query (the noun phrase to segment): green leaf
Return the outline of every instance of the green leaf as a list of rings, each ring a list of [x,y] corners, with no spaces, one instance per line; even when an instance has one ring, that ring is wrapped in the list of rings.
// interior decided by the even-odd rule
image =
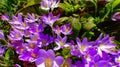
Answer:
[[[120,0],[115,0],[112,5],[112,9],[115,8],[119,3],[120,5]]]
[[[85,32],[82,36],[82,38],[86,37],[90,40],[94,35],[94,32],[88,31],[89,32]]]
[[[62,7],[63,11],[64,9],[66,14],[72,12],[74,12],[74,6],[73,5],[68,3],[69,2],[64,1],[64,3],[60,3],[59,6],[61,9]]]
[[[68,17],[62,17],[58,19],[55,24],[62,24],[63,22],[68,20],[70,18]]]
[[[72,33],[73,38],[77,36],[78,36],[79,33],[81,28],[81,24],[79,20],[79,18],[72,18],[71,16],[70,20],[71,18],[71,23],[73,30],[73,35]]]
[[[5,54],[5,60],[10,60],[10,57],[13,56],[13,50],[10,48],[9,47]]]
[[[22,8],[26,8],[37,4],[40,4],[41,0],[29,0],[29,2]]]
[[[70,55],[70,49],[68,48],[64,48],[62,52],[62,56],[65,58],[68,58]]]
[[[91,18],[86,19],[86,21],[84,21],[83,25],[83,29],[87,30],[88,31],[92,29],[92,28],[96,26],[94,23],[94,18],[90,17]]]

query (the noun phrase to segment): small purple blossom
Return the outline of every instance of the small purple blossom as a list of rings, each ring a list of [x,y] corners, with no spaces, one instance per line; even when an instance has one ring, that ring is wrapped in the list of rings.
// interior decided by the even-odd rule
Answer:
[[[39,49],[40,48],[34,48],[34,50],[29,51],[25,51],[21,54],[19,55],[19,59],[25,61],[33,62],[37,60],[35,59],[40,56]]]
[[[72,34],[72,29],[70,23],[67,24],[62,26],[61,27],[61,31],[64,35],[68,35]]]
[[[55,54],[53,50],[51,50],[45,51],[44,49],[40,49],[39,51],[40,55],[35,62],[37,66],[38,67],[60,67],[62,64],[64,60],[63,57],[59,56],[55,57]]]
[[[104,37],[103,38],[102,33],[98,38],[96,42],[95,43],[96,45],[95,46],[97,47],[98,53],[102,58],[102,51],[106,52],[107,53],[115,54],[115,52],[111,52],[114,48],[115,50],[115,46],[116,46],[113,42],[114,37],[109,37],[111,36],[107,35]]]
[[[114,21],[120,21],[120,12],[116,12],[116,14],[115,12],[111,19]]]
[[[45,10],[51,10],[49,9],[54,10],[54,8],[57,8],[60,1],[61,0],[42,0],[41,4],[41,8]]]
[[[4,20],[8,21],[9,19],[9,15],[7,14],[3,15],[2,16],[2,20]]]
[[[39,19],[34,17],[36,16],[32,13],[32,14],[27,13],[27,16],[29,17],[25,18],[24,17],[24,21],[29,23],[33,23],[37,21]]]
[[[38,47],[48,46],[50,44],[54,41],[54,37],[50,36],[51,35],[41,33],[39,38],[38,41]]]
[[[82,43],[81,40],[78,38],[76,38],[76,43],[77,41],[78,48],[81,54],[86,54],[86,53],[89,47],[90,49],[91,46],[87,40],[87,38],[83,38]]]
[[[78,56],[79,58],[81,54],[80,53],[79,48],[78,50],[78,45],[75,45],[73,40],[72,39],[70,44],[71,46],[70,45],[71,54],[74,56]]]
[[[9,23],[13,25],[18,25],[22,23],[23,22],[22,19],[22,15],[20,14],[17,15],[19,16],[12,16],[12,20],[9,20]]]
[[[53,49],[55,50],[59,50],[61,48],[68,47],[69,45],[70,44],[66,43],[67,39],[67,36],[65,36],[62,38],[61,36],[57,36],[57,39],[55,39],[55,43],[58,45]]]
[[[52,29],[58,36],[61,34],[61,29],[58,25]]]
[[[51,3],[51,10],[54,10],[54,8],[57,8],[59,4],[60,0],[52,0]]]
[[[11,31],[10,30],[10,35],[8,35],[9,40],[21,40],[22,38],[23,33],[22,35],[19,30],[15,29]]]
[[[47,0],[42,0],[41,4],[41,8],[45,10],[50,10],[51,5],[51,1]]]
[[[51,12],[47,15],[49,16],[43,15],[42,18],[43,22],[48,25],[52,27],[53,27],[53,25],[55,22],[60,16],[60,14],[56,15],[58,16],[53,16],[52,12]]]

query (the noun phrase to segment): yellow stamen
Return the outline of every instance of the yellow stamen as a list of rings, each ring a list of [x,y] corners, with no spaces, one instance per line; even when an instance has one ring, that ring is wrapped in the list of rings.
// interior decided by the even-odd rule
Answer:
[[[47,58],[45,62],[45,66],[48,67],[52,67],[51,60],[50,58]]]
[[[63,46],[63,42],[61,40],[60,42],[60,46]]]
[[[86,46],[83,46],[82,44],[81,48],[82,52],[84,50]]]
[[[120,63],[120,59],[118,59],[117,62]]]

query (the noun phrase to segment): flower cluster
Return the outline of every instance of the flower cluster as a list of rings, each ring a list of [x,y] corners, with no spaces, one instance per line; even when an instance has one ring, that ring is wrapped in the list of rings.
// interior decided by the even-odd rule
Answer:
[[[115,67],[120,66],[120,51],[115,48],[116,46],[116,45],[113,40],[114,40],[114,37],[110,37],[109,35],[103,36],[103,34],[100,35],[96,41],[88,41],[88,39],[86,37],[81,40],[77,37],[75,43],[74,40],[70,40],[70,43],[68,40],[68,36],[66,35],[71,35],[72,33],[72,28],[70,23],[64,25],[58,26],[57,24],[54,28],[54,24],[56,21],[60,16],[61,15],[53,16],[52,12],[51,12],[47,15],[43,15],[41,19],[34,16],[34,14],[28,14],[28,16],[24,18],[23,17],[21,14],[18,14],[18,16],[13,16],[11,20],[10,20],[8,16],[3,16],[4,19],[2,20],[7,20],[10,25],[11,25],[12,29],[9,35],[7,35],[8,41],[9,46],[11,46],[15,48],[17,54],[19,54],[19,60],[33,62],[35,62],[36,66],[39,67],[79,67]],[[56,54],[57,51],[64,49],[65,48],[69,48],[70,50],[70,56],[66,57],[68,58],[62,56],[61,54],[59,55]],[[79,58],[79,60],[75,60],[72,58],[73,56]],[[1,55],[2,55],[4,51],[4,47],[3,49],[0,47],[1,52],[2,50]],[[50,27],[50,31],[46,30],[47,27]],[[52,30],[52,34],[46,33],[44,32],[51,32]],[[3,38],[1,35],[3,35],[3,33],[1,32],[0,37]],[[51,48],[46,48],[49,47]]]

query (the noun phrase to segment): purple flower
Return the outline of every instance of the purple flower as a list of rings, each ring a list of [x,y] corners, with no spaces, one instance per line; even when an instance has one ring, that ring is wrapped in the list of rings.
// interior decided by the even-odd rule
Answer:
[[[2,16],[2,20],[4,20],[8,21],[9,19],[9,15],[7,14],[3,15]]]
[[[44,23],[49,25],[49,27],[50,25],[52,29],[53,25],[55,22],[60,16],[60,14],[56,15],[58,16],[53,16],[52,12],[50,12],[48,16],[44,15],[43,14],[42,19]]]
[[[11,21],[10,19],[9,22],[9,23],[13,25],[18,25],[22,23],[23,21],[22,22],[22,18],[21,14],[18,14],[17,18],[16,16],[13,16]]]
[[[5,52],[7,47],[6,46],[2,47],[0,43],[0,56],[3,56],[4,52]]]
[[[0,39],[4,39],[4,35],[1,29],[0,31]]]
[[[78,38],[76,38],[76,43],[77,41],[78,48],[81,54],[86,54],[86,53],[89,47],[90,49],[91,45],[90,44],[87,40],[87,38],[83,38],[82,43],[81,40]]]
[[[28,43],[24,44],[27,51],[30,51],[37,47],[37,42],[33,41],[29,41]]]
[[[42,0],[41,4],[41,8],[45,10],[51,10],[49,9],[54,10],[54,8],[57,8],[60,1],[61,0]]]
[[[54,54],[53,50],[51,50],[45,51],[44,49],[40,49],[39,51],[40,55],[36,60],[35,62],[37,67],[60,67],[62,64],[64,60],[63,57],[59,56],[55,57],[55,52]]]
[[[61,0],[52,0],[51,3],[51,10],[54,10],[54,8],[57,8],[60,1]]]
[[[35,59],[40,56],[39,48],[34,48],[34,50],[29,51],[25,51],[21,54],[19,55],[19,59],[25,61],[33,62],[37,60]]]
[[[58,36],[61,34],[61,28],[57,25],[56,27],[52,29]]]
[[[15,48],[16,52],[16,53],[21,54],[25,51],[26,51],[26,47],[22,40],[15,40],[17,41],[13,41],[9,43],[9,46],[11,46]]]
[[[51,35],[41,33],[39,38],[38,41],[38,45],[39,43],[38,47],[48,46],[50,44],[54,41],[54,37],[50,36]]]
[[[95,43],[96,45],[95,46],[97,47],[98,53],[102,58],[102,51],[107,52],[105,53],[117,54],[115,52],[111,52],[114,48],[115,50],[116,45],[113,43],[113,39],[115,38],[109,36],[109,35],[104,36],[106,37],[102,37],[102,33],[98,38],[96,42]]]
[[[28,42],[32,42],[31,41],[35,43],[37,43],[37,42],[39,38],[39,34],[32,35],[31,33],[30,38],[31,39],[27,39],[24,41]]]
[[[29,32],[32,34],[39,34],[39,33],[44,31],[44,27],[42,23],[39,23],[39,26],[38,24],[34,24],[30,25]]]
[[[68,35],[72,34],[72,29],[70,23],[62,26],[61,27],[61,31],[64,35]]]
[[[31,14],[27,13],[28,17],[23,19],[25,20],[24,21],[28,23],[33,23],[37,21],[38,19],[37,17],[36,19],[33,13]]]
[[[21,40],[22,38],[23,33],[22,35],[19,30],[15,29],[11,31],[10,30],[10,35],[8,35],[9,40],[13,40],[11,41],[16,40]]]
[[[21,22],[21,24],[17,25],[13,25],[13,29],[14,28],[21,30],[27,30],[29,27],[27,22]]]
[[[78,45],[74,45],[74,41],[72,39],[70,44],[71,46],[70,45],[71,53],[72,55],[80,57],[80,52],[78,48]]]
[[[114,21],[120,21],[120,12],[116,12],[116,14],[115,12],[111,19]]]
[[[50,10],[51,5],[51,1],[47,0],[42,0],[41,4],[41,8],[45,10]]]
[[[55,43],[58,45],[53,49],[55,50],[59,50],[61,48],[68,47],[69,45],[67,42],[66,44],[67,38],[66,36],[62,38],[61,36],[57,36],[57,39],[55,39]]]

